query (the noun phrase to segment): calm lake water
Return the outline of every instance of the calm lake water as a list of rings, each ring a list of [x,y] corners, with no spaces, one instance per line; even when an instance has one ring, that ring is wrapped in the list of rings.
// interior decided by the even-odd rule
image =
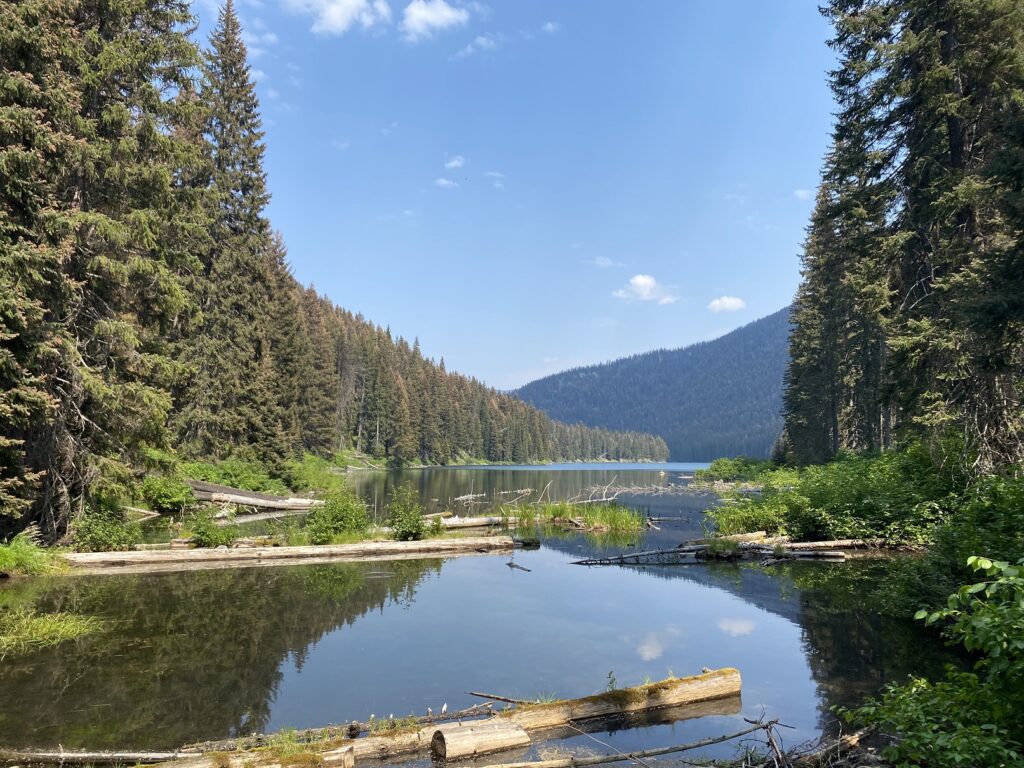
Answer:
[[[508,567],[509,556],[245,569],[141,576],[69,577],[21,581],[0,587],[0,606],[35,605],[42,610],[75,610],[104,618],[104,633],[0,664],[0,747],[171,748],[190,741],[416,712],[476,703],[465,691],[481,690],[519,698],[582,696],[604,689],[611,674],[620,686],[723,666],[738,666],[743,676],[742,704],[696,720],[595,734],[621,751],[658,746],[739,730],[743,717],[774,716],[795,727],[783,733],[789,746],[817,737],[831,722],[830,705],[855,703],[893,678],[934,671],[948,657],[941,644],[910,621],[884,619],[862,603],[863,586],[885,566],[877,561],[791,565],[765,569],[749,563],[650,568],[584,568],[570,562],[601,549],[629,548],[629,542],[603,542],[574,536],[545,539],[540,551],[516,551],[513,561],[530,572]],[[360,473],[353,477],[361,493],[383,499],[396,484],[417,482],[426,501],[438,504],[471,493],[497,494],[550,484],[556,496],[571,496],[594,484],[676,482],[690,467],[574,467],[446,469],[399,473]],[[701,534],[704,511],[713,499],[694,495],[623,498],[670,520],[632,544],[644,547],[672,545]],[[735,746],[725,744],[706,754],[729,757]],[[582,736],[566,743],[603,749]]]

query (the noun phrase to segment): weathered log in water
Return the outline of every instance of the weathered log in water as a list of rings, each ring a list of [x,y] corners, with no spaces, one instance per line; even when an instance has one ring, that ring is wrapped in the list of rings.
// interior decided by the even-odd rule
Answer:
[[[189,756],[182,752],[155,752],[101,751],[85,752],[60,750],[32,751],[0,750],[0,763],[7,765],[26,765],[39,764],[56,765],[60,764],[75,765],[120,765],[151,764],[165,762]]]
[[[264,547],[80,553],[69,553],[62,556],[76,570],[93,574],[138,573],[316,563],[387,560],[418,558],[434,556],[442,557],[492,553],[507,553],[515,550],[513,538],[505,536],[491,536],[425,540],[405,542],[391,541],[373,541],[339,545],[318,545],[291,547]]]
[[[473,758],[477,756],[527,746],[532,742],[525,730],[519,724],[495,719],[488,721],[455,723],[437,727],[431,738],[431,754],[434,759],[443,761]]]
[[[226,503],[250,507],[281,510],[307,510],[326,503],[322,500],[298,497],[284,497],[261,493],[200,481],[188,480],[188,484],[192,489],[193,496],[199,501],[215,503]]]
[[[524,705],[504,711],[487,720],[473,721],[478,724],[490,723],[511,724],[527,732],[548,730],[578,724],[585,728],[587,723],[647,712],[664,711],[678,714],[689,711],[693,717],[714,714],[731,714],[738,711],[741,680],[738,669],[726,668],[683,678],[673,678],[650,684],[618,690],[579,699]],[[342,766],[342,751],[351,749],[356,761],[393,759],[397,756],[427,752],[439,727],[433,725],[423,728],[417,726],[390,734],[342,740],[337,747],[316,753],[317,760],[322,766]],[[186,756],[173,761],[174,768],[242,768],[254,759],[252,751],[225,754]],[[271,751],[259,752],[261,768],[282,768]]]
[[[605,557],[588,558],[576,561],[571,564],[591,566],[626,565],[641,566],[693,565],[713,560],[745,560],[778,561],[788,559],[824,559],[834,561],[845,561],[846,554],[839,548],[816,548],[806,547],[796,548],[785,545],[769,547],[757,542],[739,542],[734,550],[720,550],[708,544],[686,544],[673,548],[627,553]]]
[[[627,761],[634,761],[640,758],[650,757],[687,751],[713,745],[745,736],[773,726],[779,722],[773,720],[724,736],[708,738],[694,742],[666,747],[610,755],[560,758],[539,761],[497,764],[485,766],[482,768],[573,768]]]

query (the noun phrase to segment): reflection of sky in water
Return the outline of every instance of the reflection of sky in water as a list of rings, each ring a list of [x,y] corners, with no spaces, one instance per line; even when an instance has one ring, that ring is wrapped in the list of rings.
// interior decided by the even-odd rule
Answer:
[[[804,739],[815,735],[819,716],[815,686],[803,652],[800,628],[787,619],[763,611],[726,592],[680,579],[655,578],[641,571],[571,566],[561,553],[543,550],[517,554],[517,561],[532,569],[531,574],[509,570],[499,558],[468,558],[447,562],[440,577],[421,584],[410,607],[370,614],[352,626],[326,635],[309,651],[300,670],[289,663],[274,706],[271,727],[301,726],[324,719],[323,702],[333,702],[327,718],[337,721],[373,713],[379,717],[438,708],[446,701],[451,709],[471,705],[474,700],[465,691],[482,690],[519,698],[584,696],[604,689],[610,671],[621,687],[674,674],[695,674],[705,667],[737,666],[743,675],[743,715],[756,718],[766,706],[770,715],[782,715]]]

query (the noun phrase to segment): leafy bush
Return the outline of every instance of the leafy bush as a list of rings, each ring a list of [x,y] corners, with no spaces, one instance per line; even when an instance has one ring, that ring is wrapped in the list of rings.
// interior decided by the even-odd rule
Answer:
[[[129,522],[119,510],[112,508],[92,508],[73,523],[73,544],[78,551],[124,551],[134,549],[142,540],[142,531],[138,524]]]
[[[966,765],[990,766],[1019,765],[1024,758],[1024,691],[1024,558],[1017,565],[971,556],[967,565],[987,577],[985,581],[965,586],[949,597],[945,608],[934,612],[920,610],[915,617],[931,624],[947,621],[946,637],[981,656],[970,673],[947,668],[946,679],[934,684],[920,678],[903,685],[890,685],[879,698],[854,711],[841,711],[853,722],[878,724],[893,730],[900,739],[887,749],[886,757],[899,766],[925,765],[943,768]]]
[[[694,473],[697,480],[708,481],[718,480],[730,482],[745,481],[755,481],[759,475],[773,468],[775,464],[770,460],[757,459],[749,457],[741,456],[733,458],[720,458],[712,461],[708,468],[699,470]]]
[[[145,502],[155,511],[165,514],[175,514],[183,511],[194,502],[192,492],[188,484],[174,477],[149,475],[145,478],[141,486],[141,494]]]
[[[208,510],[196,510],[187,524],[188,533],[195,544],[202,548],[215,548],[219,546],[229,546],[238,536],[237,526],[231,525],[218,525]]]
[[[189,478],[251,491],[283,495],[287,495],[290,491],[284,482],[271,476],[264,466],[256,462],[234,459],[228,459],[215,463],[198,461],[182,463],[181,468],[182,473]]]
[[[26,531],[19,534],[6,543],[0,544],[0,575],[35,575],[60,568],[60,566],[53,552],[38,545],[31,533]]]
[[[369,519],[366,506],[351,490],[341,489],[328,496],[324,505],[315,508],[307,518],[305,528],[312,544],[330,544],[336,537],[346,534],[362,534],[369,528]]]
[[[388,521],[395,539],[401,541],[421,540],[426,532],[426,526],[423,517],[423,511],[418,499],[418,493],[410,486],[405,486],[395,490],[390,503]]]
[[[952,481],[937,472],[928,454],[920,445],[875,455],[843,456],[827,464],[798,470],[778,469],[762,473],[756,479],[763,487],[760,496],[752,497],[734,493],[726,495],[727,502],[709,512],[722,533],[737,533],[761,530],[801,540],[856,538],[881,538],[898,542],[926,542],[933,533],[935,526],[948,515],[948,499],[953,488]]]

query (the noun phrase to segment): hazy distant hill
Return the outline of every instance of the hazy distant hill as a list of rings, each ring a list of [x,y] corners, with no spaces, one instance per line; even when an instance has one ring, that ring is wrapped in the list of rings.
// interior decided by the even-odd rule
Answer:
[[[603,364],[564,371],[527,384],[515,394],[561,421],[618,429],[639,430],[662,436],[667,442],[672,460],[703,460],[740,454],[767,456],[782,427],[781,408],[783,378],[788,352],[789,311],[788,307],[714,340],[679,349],[652,351]]]

